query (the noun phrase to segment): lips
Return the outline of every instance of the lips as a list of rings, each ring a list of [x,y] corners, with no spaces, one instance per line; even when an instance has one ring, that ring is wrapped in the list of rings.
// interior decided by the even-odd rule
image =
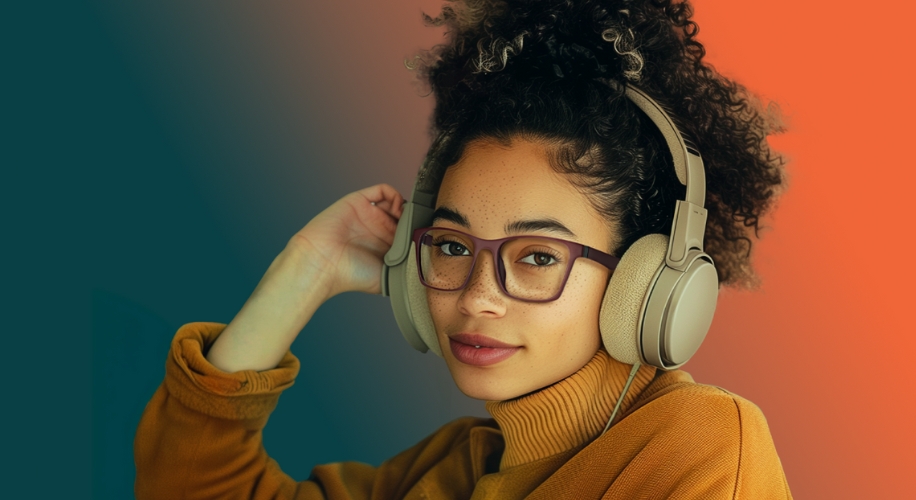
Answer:
[[[482,335],[462,333],[449,337],[450,349],[457,360],[463,363],[475,366],[487,366],[495,364],[510,357],[520,350],[521,346],[513,346]]]

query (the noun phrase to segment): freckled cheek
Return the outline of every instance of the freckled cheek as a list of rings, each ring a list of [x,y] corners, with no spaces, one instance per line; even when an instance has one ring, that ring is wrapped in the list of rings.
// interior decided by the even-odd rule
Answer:
[[[605,284],[600,273],[590,269],[579,270],[574,268],[560,298],[553,302],[538,304],[513,303],[508,323],[519,326],[532,341],[537,340],[542,346],[559,349],[570,347],[578,337],[591,327],[597,327],[597,320]],[[461,294],[427,290],[427,301],[432,319],[437,332],[444,334],[448,327],[460,314],[458,304]],[[478,280],[474,282],[464,293],[476,293],[484,295],[499,293],[498,290],[486,290]]]
[[[572,350],[577,351],[584,348],[584,343],[592,344],[596,339],[595,333],[598,327],[598,317],[605,289],[605,282],[600,274],[588,269],[578,272],[574,269],[570,276],[562,295],[557,301],[548,304],[538,311],[537,319],[532,323],[539,325],[538,331],[544,346],[556,353]]]
[[[580,317],[594,314],[597,319],[597,312],[600,308],[606,289],[606,273],[597,272],[593,269],[578,270],[574,268],[570,276],[560,300],[569,303],[567,310],[569,314],[573,314]]]
[[[437,332],[441,331],[446,325],[452,312],[456,310],[455,299],[446,294],[436,291],[431,291],[427,290],[427,302],[432,320]]]

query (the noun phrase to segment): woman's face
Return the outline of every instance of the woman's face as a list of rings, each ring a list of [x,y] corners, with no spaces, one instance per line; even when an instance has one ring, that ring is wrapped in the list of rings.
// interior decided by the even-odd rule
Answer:
[[[507,400],[538,390],[563,379],[580,369],[593,357],[600,345],[598,318],[601,302],[610,275],[608,269],[586,258],[576,259],[561,296],[556,301],[541,303],[525,302],[508,297],[501,291],[494,266],[494,257],[487,251],[481,251],[465,289],[449,292],[427,288],[428,302],[440,345],[449,370],[461,391],[470,397],[487,400]],[[554,171],[549,164],[546,148],[541,143],[515,138],[508,147],[488,139],[476,141],[468,146],[459,162],[447,170],[439,191],[434,226],[455,229],[483,239],[496,239],[523,234],[546,236],[573,241],[610,253],[610,243],[616,240],[609,223],[596,212],[585,195],[571,183],[569,177]],[[515,222],[544,221],[536,231],[505,232]],[[483,358],[493,355],[500,361],[493,363],[472,361],[476,354]],[[484,351],[486,344],[508,346],[508,350]]]

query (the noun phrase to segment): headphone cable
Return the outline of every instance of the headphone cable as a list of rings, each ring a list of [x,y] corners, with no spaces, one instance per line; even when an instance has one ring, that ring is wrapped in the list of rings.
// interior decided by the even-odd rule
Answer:
[[[601,434],[602,435],[609,429],[620,407],[622,402],[628,391],[633,380],[641,365],[638,361],[632,367],[631,371],[622,391],[622,392],[616,403],[613,411],[604,429]]]

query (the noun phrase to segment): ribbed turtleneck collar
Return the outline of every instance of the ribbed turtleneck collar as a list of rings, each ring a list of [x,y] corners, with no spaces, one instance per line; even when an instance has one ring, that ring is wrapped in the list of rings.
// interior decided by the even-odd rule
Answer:
[[[616,361],[601,348],[586,365],[570,376],[546,388],[514,400],[486,402],[486,409],[498,423],[505,441],[505,449],[500,466],[500,471],[586,445],[598,436],[604,429],[633,366]],[[625,410],[651,381],[657,369],[647,366],[641,366],[622,402],[620,413]]]

